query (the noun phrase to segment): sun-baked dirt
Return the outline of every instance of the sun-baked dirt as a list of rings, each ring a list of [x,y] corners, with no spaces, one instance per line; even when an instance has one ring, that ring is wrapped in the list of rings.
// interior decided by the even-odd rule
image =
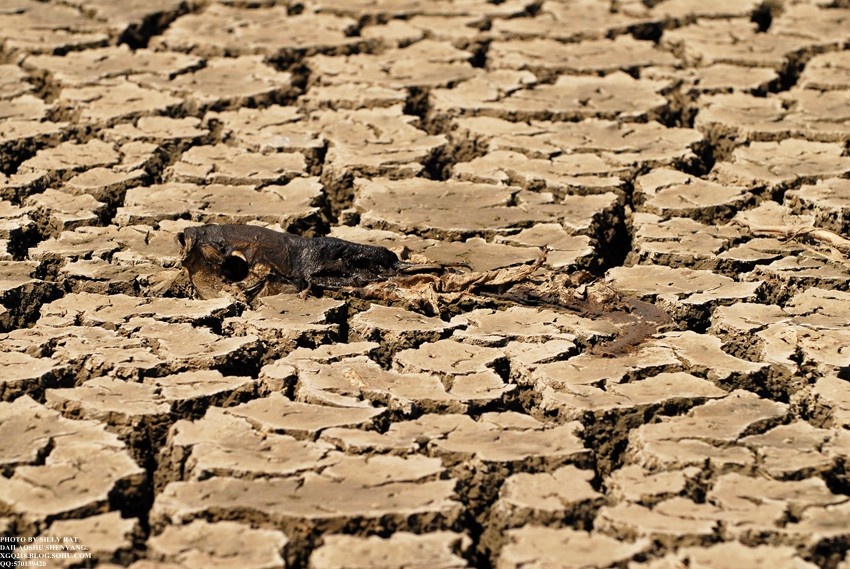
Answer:
[[[130,0],[5,0],[0,3],[0,565],[151,569],[392,568],[850,568],[850,13],[847,0],[434,0]],[[177,237],[195,225],[249,223],[310,237],[329,236],[388,248],[406,263],[452,267],[449,276],[413,275],[352,290],[203,299],[186,276]]]

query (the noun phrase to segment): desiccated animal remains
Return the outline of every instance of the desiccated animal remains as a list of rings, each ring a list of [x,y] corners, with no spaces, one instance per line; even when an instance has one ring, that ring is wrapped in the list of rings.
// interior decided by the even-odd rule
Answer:
[[[225,224],[191,227],[178,234],[177,239],[181,247],[182,262],[198,295],[205,299],[229,295],[249,301],[258,296],[288,292],[361,286],[397,274],[404,265],[393,252],[383,247],[358,244],[331,237],[306,238],[250,225]]]
[[[338,290],[360,299],[398,305],[432,315],[448,316],[466,300],[488,305],[515,304],[546,307],[611,320],[620,330],[618,336],[593,348],[596,352],[612,355],[630,350],[651,335],[672,325],[672,320],[663,310],[649,303],[625,296],[598,282],[586,282],[586,277],[579,272],[573,275],[538,272],[546,257],[545,249],[535,263],[483,272],[457,271],[434,265],[406,262],[388,249],[326,237],[307,238],[250,225],[207,225],[187,228],[176,237],[182,248],[182,262],[198,295],[204,299],[230,295],[250,303],[256,297],[284,292]]]

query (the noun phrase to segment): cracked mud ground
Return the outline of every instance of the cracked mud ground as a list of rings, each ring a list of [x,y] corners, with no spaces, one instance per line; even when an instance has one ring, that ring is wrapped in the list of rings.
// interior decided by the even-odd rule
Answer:
[[[5,0],[0,9],[0,530],[5,537],[74,537],[86,546],[91,559],[49,558],[47,566],[160,568],[387,567],[850,568],[850,151],[850,3],[826,0],[776,2],[451,0],[263,1]],[[343,297],[275,295],[248,306],[229,299],[197,300],[186,285],[174,236],[186,227],[209,223],[254,223],[307,236],[328,235],[387,247],[409,259],[489,271],[531,264],[547,246],[546,272],[572,275],[585,271],[613,290],[664,309],[675,324],[613,355],[594,350],[620,330],[610,316],[469,299],[441,317]]]

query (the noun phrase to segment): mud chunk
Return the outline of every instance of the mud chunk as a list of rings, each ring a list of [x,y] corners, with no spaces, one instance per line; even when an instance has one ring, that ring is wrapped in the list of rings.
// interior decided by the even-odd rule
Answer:
[[[434,455],[446,457],[454,462],[474,460],[495,465],[502,465],[509,468],[535,465],[553,468],[571,463],[581,466],[588,457],[588,452],[579,440],[580,424],[576,422],[550,427],[527,416],[509,412],[483,414],[480,421],[460,421],[456,428],[433,438],[428,445]]]
[[[701,471],[699,467],[691,467],[680,469],[651,472],[638,465],[624,465],[610,474],[609,480],[610,492],[613,497],[629,502],[648,506],[652,506],[663,500],[683,495],[687,495],[690,488],[696,483]]]
[[[841,249],[844,245],[843,238],[829,231],[821,231],[814,225],[813,215],[795,215],[789,207],[769,200],[752,209],[743,211],[736,215],[734,221],[747,228],[756,235],[765,236],[724,252],[719,256],[739,261],[760,261],[746,279],[765,279],[772,293],[773,302],[784,302],[788,297],[813,286],[828,289],[844,289],[847,277],[847,269]]]
[[[787,342],[799,344],[794,356],[783,362],[787,365],[801,357],[801,364],[815,366],[827,374],[838,373],[843,364],[843,350],[840,346],[847,333],[846,316],[850,307],[850,293],[812,287],[794,296],[786,305],[785,314],[791,316],[790,320],[782,319],[770,323],[766,330],[757,333],[761,337],[775,341],[766,340],[765,357],[768,361],[783,361],[767,354],[768,347],[772,343],[777,355],[783,351],[780,346]]]
[[[743,275],[744,280],[763,279],[771,284],[782,279],[790,283],[793,279],[794,265],[799,263],[791,258],[799,256],[805,257],[798,270],[812,261],[811,256],[807,255],[804,248],[798,243],[791,241],[769,237],[757,237],[728,248],[717,256],[716,270],[723,272],[730,276]],[[771,300],[776,300],[777,296],[773,296]]]
[[[41,150],[33,157],[23,162],[19,168],[24,171],[46,171],[58,175],[85,170],[96,167],[108,167],[119,163],[121,156],[112,145],[97,139],[93,139],[83,144],[73,141],[64,142],[55,147]]]
[[[298,400],[313,403],[350,407],[365,407],[378,404],[398,413],[409,416],[415,413],[433,411],[460,413],[465,412],[470,404],[476,402],[460,389],[461,393],[455,394],[451,383],[446,386],[437,375],[431,373],[403,372],[382,369],[376,362],[364,357],[353,357],[326,365],[311,365],[303,361],[295,363],[298,367],[298,386],[295,393]]]
[[[94,421],[71,421],[24,396],[11,403],[0,403],[0,413],[4,418],[0,428],[7,432],[5,440],[18,443],[5,450],[2,463],[14,473],[7,477],[0,477],[0,501],[4,510],[15,517],[19,531],[31,532],[57,518],[78,517],[107,512],[114,502],[128,507],[133,499],[137,499],[146,476],[145,471],[131,459],[124,444]],[[85,460],[96,453],[99,459],[95,462]]]
[[[47,406],[68,416],[77,417],[103,422],[117,429],[119,435],[134,442],[132,435],[147,429],[166,419],[170,411],[169,405],[161,398],[156,396],[154,387],[106,378],[95,378],[80,387],[68,389],[48,390],[45,397]]]
[[[773,567],[779,569],[815,569],[816,565],[803,560],[793,547],[784,545],[769,545],[747,546],[735,541],[731,541],[704,547],[687,547],[679,549],[675,554],[668,555],[664,560],[670,559],[669,563],[712,568],[728,567],[730,563],[742,569],[757,569],[763,567]],[[658,568],[661,569],[668,566],[659,563]],[[648,563],[647,568],[656,566]],[[637,569],[642,565],[635,565]]]
[[[268,431],[288,434],[300,438],[315,438],[322,430],[334,427],[367,427],[373,424],[375,420],[385,413],[385,409],[368,406],[353,408],[332,407],[291,401],[279,393],[273,393],[264,398],[257,399],[229,409],[227,413],[234,416],[243,418]]]
[[[103,377],[91,379],[78,387],[67,389],[50,389],[45,393],[46,406],[59,411],[70,417],[98,420],[109,425],[110,429],[135,446],[149,445],[154,448],[162,444],[168,427],[179,414],[187,412],[194,413],[213,403],[239,402],[256,393],[256,383],[248,377],[230,376],[225,378],[219,371],[201,370],[144,379],[142,383],[134,383]]]
[[[783,120],[789,114],[782,104],[782,100],[776,97],[758,97],[743,93],[726,93],[700,97],[700,109],[694,120],[694,126],[720,142],[737,145],[750,141],[778,141],[788,137],[794,130],[793,126]],[[728,143],[725,139],[731,139]]]
[[[818,43],[816,45],[830,47],[846,41],[847,35],[846,31],[850,21],[850,10],[844,5],[836,5],[834,9],[829,9],[825,6],[811,4],[789,6],[789,10],[784,10],[778,16],[771,30],[779,34],[802,37]]]
[[[203,68],[173,77],[145,76],[134,78],[143,88],[166,91],[185,101],[190,108],[199,111],[211,108],[221,109],[275,102],[293,96],[295,91],[292,85],[292,75],[287,72],[281,72],[263,61],[263,57],[251,55],[234,57],[215,57],[207,59]],[[179,19],[169,30],[176,30],[180,23]]]
[[[667,82],[636,79],[622,72],[618,71],[601,78],[580,76],[560,76],[553,85],[541,85],[532,90],[526,89],[516,91],[502,101],[493,114],[515,119],[570,120],[593,118],[628,121],[633,120],[644,121],[656,119],[669,103],[661,93],[670,86]]]
[[[478,71],[475,76],[451,88],[435,88],[430,91],[429,98],[435,120],[447,120],[459,116],[475,116],[483,113],[489,116],[502,116],[499,112],[503,99],[510,94],[536,84],[538,80],[530,71],[496,70]],[[505,119],[511,118],[504,115]]]
[[[628,265],[663,265],[696,269],[713,269],[725,273],[726,263],[718,261],[718,256],[727,259],[724,253],[743,237],[744,231],[736,225],[699,222],[690,218],[674,217],[667,219],[653,213],[635,212],[632,219],[634,229],[633,250],[627,259]]]
[[[622,12],[633,17],[653,18],[657,19],[678,21],[687,18],[694,18],[700,21],[709,20],[713,18],[740,18],[749,17],[759,5],[758,0],[746,0],[742,2],[720,2],[709,5],[700,4],[691,0],[673,0],[649,6],[639,1],[625,0],[621,6]]]
[[[106,80],[96,85],[64,88],[55,102],[56,108],[65,115],[75,117],[80,123],[98,127],[111,126],[119,122],[151,114],[162,115],[177,112],[183,104],[183,99],[163,92],[153,87],[141,86],[135,82],[117,78]]]
[[[535,17],[498,18],[493,23],[493,32],[501,36],[522,38],[545,37],[566,42],[577,42],[581,40],[596,39],[617,35],[640,22],[621,11],[612,12],[608,6],[601,5],[591,0],[582,0],[568,5],[554,1],[544,1]]]
[[[276,232],[256,226],[238,225],[210,225],[197,228],[188,228],[178,235],[183,263],[198,294],[203,298],[212,298],[230,294],[249,298],[294,290],[298,291],[311,288],[337,288],[345,286],[360,286],[374,280],[385,278],[394,273],[399,261],[396,255],[385,248],[358,244],[327,237],[309,239],[286,233]]]
[[[201,13],[184,15],[174,21],[162,35],[157,37],[151,42],[154,49],[176,50],[200,54],[207,57],[236,54],[252,54],[257,53],[286,62],[293,61],[298,55],[329,52],[340,53],[366,46],[366,40],[350,34],[356,23],[353,19],[306,11],[300,14],[290,14],[285,6],[255,9],[217,5]]]
[[[2,73],[2,79],[0,79],[0,99],[11,99],[31,92],[35,89],[27,80],[27,75],[19,65],[7,64],[2,64],[0,67],[0,73]]]
[[[281,294],[258,299],[253,307],[236,316],[225,319],[223,327],[226,332],[236,335],[256,335],[269,344],[269,354],[282,354],[290,352],[300,344],[320,345],[329,340],[339,339],[339,323],[342,319],[345,306],[343,301],[326,298],[303,298],[295,294]]]
[[[507,472],[553,470],[566,464],[585,465],[591,456],[580,440],[581,424],[577,422],[554,425],[543,423],[529,416],[513,412],[491,412],[482,414],[478,421],[466,415],[454,414],[426,414],[415,420],[393,422],[384,434],[361,433],[351,429],[337,429],[326,432],[326,440],[340,440],[351,447],[376,452],[409,452],[419,449],[425,450],[428,455],[440,457],[452,464],[472,464],[491,473],[498,469]]]
[[[284,565],[282,552],[288,541],[286,535],[282,532],[270,529],[256,529],[244,524],[226,521],[210,522],[203,520],[195,520],[183,526],[167,526],[161,534],[152,537],[147,541],[148,555],[161,561],[177,563],[184,567],[217,566],[229,564],[247,569],[270,569]]]
[[[754,301],[762,285],[762,281],[746,282],[737,282],[730,278],[707,270],[680,269],[655,265],[637,265],[630,267],[618,267],[608,271],[606,282],[614,289],[633,294],[644,300],[657,302],[675,318],[701,320],[708,317],[708,312],[714,307],[741,301]]]
[[[832,470],[842,455],[850,445],[850,437],[845,432],[816,428],[804,421],[796,421],[788,425],[780,425],[760,435],[753,435],[742,439],[741,443],[749,446],[759,453],[764,470],[772,477],[780,480],[801,479],[824,474]]]
[[[427,39],[399,49],[390,49],[378,54],[359,54],[342,57],[336,56],[318,55],[306,60],[311,72],[311,85],[303,100],[318,107],[352,108],[352,102],[363,96],[362,89],[371,94],[384,90],[392,103],[404,103],[406,99],[406,89],[412,88],[445,87],[473,76],[475,72],[469,62],[473,53],[455,48],[449,43]],[[400,96],[402,100],[393,100]]]
[[[523,88],[534,82],[533,77],[519,75],[517,83],[507,92],[497,84],[487,84],[488,77],[470,79],[452,90],[454,96],[445,94],[439,89],[432,91],[436,108],[441,114],[458,115],[480,114],[512,120],[545,120],[572,121],[589,118],[648,121],[656,119],[669,103],[661,93],[670,86],[667,82],[636,79],[618,70],[604,77],[578,76],[561,76],[552,84],[537,85],[534,89]],[[466,94],[465,101],[457,98],[461,93]]]
[[[559,222],[572,234],[593,234],[600,224],[615,225],[620,198],[614,193],[585,196],[567,196],[560,200],[548,193],[536,193],[499,185],[455,181],[449,182],[376,179],[358,180],[355,185],[356,198],[355,205],[362,212],[361,221],[366,227],[387,228],[402,232],[417,232],[426,235],[456,240],[477,235],[489,236],[509,233],[511,229],[536,223]],[[424,210],[420,203],[431,203],[435,206]]]
[[[801,88],[820,90],[845,89],[850,88],[850,53],[843,51],[837,51],[816,55],[810,59],[800,76],[798,83]]]
[[[153,143],[167,149],[176,147],[181,148],[185,145],[205,141],[209,134],[209,130],[203,127],[200,119],[193,117],[174,118],[165,116],[144,116],[131,123],[121,123],[103,132],[104,140],[122,143],[132,141]]]
[[[131,557],[133,551],[141,540],[142,532],[139,520],[135,518],[122,518],[120,512],[115,511],[76,520],[59,520],[52,523],[47,531],[40,535],[60,538],[74,537],[79,541],[74,544],[86,547],[85,551],[91,554],[91,558],[98,560],[101,564]],[[65,559],[57,558],[52,561],[57,563],[57,567],[72,567],[78,561],[72,557]]]
[[[15,246],[19,241],[31,239],[36,235],[36,220],[39,212],[31,205],[17,206],[8,201],[0,200],[0,237],[3,241],[4,248],[0,252],[0,257],[5,257],[1,260],[12,260],[12,256],[8,249],[9,245]]]
[[[489,530],[503,532],[508,528],[535,525],[554,527],[561,525],[561,520],[567,519],[583,525],[590,517],[594,509],[601,504],[603,496],[592,487],[590,483],[594,476],[594,470],[581,470],[572,465],[567,465],[548,473],[519,473],[508,477],[499,492],[499,498],[492,508],[493,519],[489,522]]]
[[[850,271],[840,262],[834,262],[818,250],[803,250],[795,255],[791,254],[784,255],[766,265],[757,265],[745,278],[762,280],[767,284],[766,288],[773,293],[769,296],[776,302],[781,302],[793,295],[810,288],[815,287],[823,289],[845,289]],[[783,253],[793,253],[795,248],[790,247],[791,251],[784,250]]]
[[[452,340],[441,340],[424,344],[415,349],[404,350],[396,354],[394,361],[397,368],[403,371],[434,373],[440,377],[449,392],[460,398],[484,404],[499,400],[504,394],[514,389],[514,386],[506,384],[499,374],[499,370],[504,370],[507,364],[503,353],[498,349],[460,343]]]
[[[583,235],[573,235],[559,224],[555,223],[537,223],[531,227],[522,230],[515,234],[503,236],[497,236],[493,241],[540,248],[547,247],[546,265],[556,269],[587,268],[594,265],[595,261],[593,242],[590,237]]]
[[[540,567],[557,566],[571,569],[592,566],[607,566],[626,561],[649,548],[650,540],[642,539],[629,542],[616,540],[603,534],[580,531],[569,528],[560,529],[536,526],[528,526],[523,528],[510,530],[506,533],[506,543],[501,552],[496,567],[500,569],[518,569],[524,567]]]
[[[201,58],[181,53],[152,51],[147,49],[131,50],[125,43],[114,46],[77,51],[61,55],[38,55],[27,57],[22,63],[23,68],[51,73],[51,80],[63,86],[71,86],[75,87],[103,83],[110,79],[141,74],[155,74],[167,77],[185,72],[201,64]]]
[[[828,376],[818,379],[812,390],[812,402],[808,404],[812,409],[817,423],[825,427],[847,427],[850,423],[850,386],[846,381],[834,376]]]
[[[678,60],[669,52],[658,49],[653,42],[637,40],[628,35],[622,35],[614,38],[583,41],[576,43],[565,43],[551,39],[535,39],[523,41],[492,42],[488,51],[488,66],[493,69],[504,68],[529,70],[540,79],[566,74],[578,75],[583,74],[604,74],[618,71],[633,71],[652,65],[674,65]]]
[[[343,7],[332,0],[317,0],[316,5],[321,11],[354,17],[364,17],[381,21],[391,18],[397,18],[408,15],[425,16],[451,16],[476,15],[480,18],[489,17],[506,17],[517,16],[523,13],[525,6],[525,0],[510,0],[494,5],[486,0],[474,0],[461,4],[457,4],[453,2],[419,3],[394,0],[355,0]]]
[[[4,371],[0,380],[0,401],[10,401],[24,394],[28,394],[33,397],[41,397],[44,387],[57,385],[62,378],[67,372],[67,368],[54,360],[47,358],[37,358],[25,353],[9,352],[5,351],[0,354],[0,365]]]
[[[818,92],[804,89],[793,89],[780,96],[758,97],[741,93],[715,95],[701,98],[701,109],[695,119],[695,127],[717,140],[731,139],[736,143],[751,141],[780,141],[786,138],[795,137],[824,142],[842,142],[850,138],[850,127],[845,110],[849,96],[841,91]]]
[[[142,318],[152,318],[163,322],[203,324],[205,322],[220,320],[233,311],[233,305],[225,299],[198,300],[167,298],[147,298],[122,295],[100,295],[85,293],[71,293],[43,307],[41,313],[43,319],[41,323],[48,323],[53,326],[69,326],[73,325],[94,326],[112,330],[116,330],[133,319]]]
[[[787,411],[787,405],[762,399],[749,392],[737,390],[725,397],[694,408],[685,415],[638,427],[630,433],[627,453],[630,462],[650,468],[682,468],[707,463],[714,468],[720,469],[731,466],[746,467],[753,465],[755,458],[750,449],[736,443],[741,437],[782,418]]]
[[[823,142],[813,142],[797,139],[788,139],[778,142],[754,142],[736,149],[728,160],[716,163],[710,175],[712,179],[723,184],[734,184],[754,188],[765,188],[769,191],[788,189],[802,182],[814,182],[815,180],[840,176],[850,171],[850,157],[843,156],[843,145]]]
[[[85,16],[82,10],[69,6],[50,6],[34,1],[15,2],[14,9],[0,13],[0,37],[4,37],[3,50],[11,53],[22,52],[51,54],[72,50],[104,46],[109,39],[108,27],[103,23]]]
[[[705,376],[709,379],[723,385],[739,385],[750,381],[758,382],[768,367],[767,363],[750,361],[727,354],[722,348],[722,341],[718,338],[708,334],[700,334],[690,331],[674,331],[658,335],[657,343],[661,346],[669,347],[672,351],[683,363],[688,371]]]
[[[414,567],[418,565],[435,569],[462,569],[470,566],[463,557],[472,544],[466,535],[444,531],[419,535],[406,532],[397,532],[386,538],[375,536],[369,538],[336,534],[323,536],[323,545],[310,554],[309,569],[365,569],[383,565],[395,567]]]
[[[366,176],[388,176],[394,178],[408,178],[420,175],[425,170],[425,165],[436,152],[445,146],[446,140],[443,135],[432,135],[417,127],[417,119],[404,113],[401,104],[383,109],[367,109],[347,111],[323,111],[312,114],[308,125],[309,131],[319,130],[329,143],[323,173],[339,183],[347,176],[353,175]]]
[[[207,123],[214,121],[222,126],[222,135],[226,140],[234,142],[238,147],[254,152],[280,151],[285,152],[300,152],[309,158],[314,163],[319,161],[319,153],[324,151],[324,140],[320,128],[311,129],[302,122],[306,117],[304,111],[297,107],[274,105],[260,109],[246,108],[230,111],[206,113]]]
[[[22,326],[29,322],[34,321],[40,307],[44,302],[51,298],[55,298],[57,291],[55,283],[47,282],[34,276],[37,271],[38,263],[26,261],[13,261],[0,261],[0,272],[3,276],[0,280],[0,331],[5,331]]]
[[[195,369],[245,369],[250,370],[257,360],[261,342],[256,336],[224,337],[204,328],[185,323],[170,323],[147,318],[134,318],[122,327],[122,332],[135,339],[139,339],[160,357],[169,362],[169,371],[177,372]]]
[[[357,313],[351,320],[350,326],[355,338],[364,341],[380,341],[394,350],[398,350],[443,338],[449,335],[459,325],[447,323],[436,317],[430,317],[396,307],[373,304],[365,311]]]
[[[47,218],[50,229],[56,232],[71,230],[83,225],[95,225],[104,213],[107,206],[90,195],[85,194],[79,195],[73,195],[52,189],[48,189],[43,192],[27,198],[24,203],[41,211]]]
[[[439,460],[422,457],[401,458],[397,457],[351,457],[319,474],[307,473],[303,477],[243,479],[224,477],[216,477],[201,481],[171,483],[156,497],[151,514],[152,525],[158,530],[170,523],[185,523],[216,511],[216,517],[229,518],[241,517],[247,513],[258,526],[283,529],[288,536],[305,532],[322,533],[342,528],[351,522],[375,532],[388,527],[401,530],[409,530],[426,525],[438,529],[457,524],[462,506],[453,499],[454,479],[437,479],[443,470]]]
[[[637,381],[619,384],[608,380],[604,387],[580,384],[576,385],[568,384],[555,386],[560,379],[548,369],[534,374],[542,385],[540,408],[550,414],[556,415],[560,420],[579,420],[589,411],[600,415],[612,411],[629,411],[678,404],[690,404],[724,396],[725,392],[717,387],[711,382],[683,372],[660,373],[651,377]],[[553,364],[546,364],[536,369],[549,367]]]
[[[322,187],[317,178],[297,178],[284,185],[270,185],[257,189],[259,174],[255,173],[250,176],[255,179],[243,180],[251,185],[230,185],[214,184],[203,186],[193,184],[172,182],[154,186],[134,188],[127,191],[123,206],[118,208],[114,221],[119,225],[154,224],[162,220],[174,220],[187,217],[197,221],[209,223],[241,223],[258,220],[268,223],[280,223],[286,227],[304,225],[316,220],[319,209],[316,205],[322,194]],[[230,178],[228,172],[209,172],[211,177],[226,181],[237,181],[240,177]],[[286,177],[286,174],[273,174],[269,172],[266,176],[270,178]]]
[[[779,71],[773,68],[761,67],[747,67],[723,63],[717,63],[699,67],[650,67],[642,70],[641,76],[650,79],[673,80],[681,84],[681,89],[695,96],[704,94],[711,95],[740,91],[750,93],[764,93],[768,91],[770,86],[779,80]]]
[[[7,106],[5,110],[0,110],[0,154],[0,165],[4,170],[8,170],[10,161],[15,160],[24,152],[28,155],[45,146],[58,144],[68,127],[68,122],[51,122],[40,120],[35,117],[24,117],[16,118],[10,115],[16,114],[14,110],[15,104],[0,99]],[[8,191],[4,192],[0,189],[0,194],[9,197]],[[7,180],[4,174],[0,174],[0,180]],[[27,179],[25,174],[22,179]],[[0,184],[1,189],[4,184]]]
[[[310,470],[323,468],[340,460],[341,456],[328,444],[297,440],[291,436],[276,433],[217,407],[211,407],[201,419],[195,421],[183,420],[177,421],[170,429],[161,453],[160,464],[157,474],[157,486],[177,480],[198,481],[213,477],[231,476],[246,479],[292,476]]]
[[[273,183],[286,183],[297,177],[302,176],[306,166],[304,156],[293,152],[273,154],[264,154],[247,151],[226,145],[220,144],[213,146],[194,146],[180,156],[179,160],[164,171],[164,180],[174,182],[187,182],[201,185],[222,184],[232,185],[245,184],[267,185]]]
[[[836,178],[824,179],[812,184],[807,184],[795,190],[790,190],[786,195],[787,205],[796,212],[813,216],[816,225],[843,235],[850,233],[850,180]]]
[[[0,112],[0,116],[4,121],[11,120],[18,124],[11,127],[16,131],[22,126],[26,127],[28,124],[44,120],[51,108],[42,99],[30,94],[24,94],[8,100],[4,100],[4,107]]]
[[[499,368],[505,364],[504,355],[499,349],[465,344],[448,339],[426,343],[415,349],[410,349],[399,352],[394,359],[396,365],[399,369],[418,372],[427,371],[449,376],[455,376],[476,373],[482,373]]]
[[[827,543],[835,539],[844,539],[850,532],[847,521],[847,515],[850,510],[850,502],[843,503],[821,507],[811,507],[803,511],[799,521],[790,523],[785,527],[785,531],[796,538],[798,542],[810,547],[814,547],[822,543]]]
[[[415,16],[408,19],[394,19],[387,22],[366,26],[360,32],[363,36],[390,47],[403,47],[423,41],[426,37],[426,28],[436,22],[442,21],[446,26],[441,33],[428,34],[427,37],[439,41],[449,41],[458,47],[467,45],[467,41],[474,44],[475,40],[462,32],[466,31],[474,35],[477,31],[473,26],[475,22],[480,20],[474,16]],[[423,19],[424,23],[413,24],[413,19]]]
[[[662,36],[661,45],[670,49],[684,59],[687,64],[695,66],[717,63],[726,63],[750,67],[769,67],[781,70],[791,55],[798,51],[814,46],[816,42],[812,40],[785,34],[767,33],[759,33],[756,25],[745,18],[732,20],[720,20],[702,19],[693,24],[669,31]]]
[[[303,364],[308,366],[313,363],[320,364],[330,364],[342,361],[353,357],[362,356],[372,357],[381,346],[376,342],[355,342],[327,344],[321,345],[314,348],[297,348],[285,358],[269,364],[272,368],[278,365],[286,366]]]
[[[187,222],[161,221],[157,230],[147,226],[116,227],[82,226],[41,242],[29,250],[30,258],[42,261],[53,260],[64,260],[60,273],[69,280],[69,285],[76,290],[103,294],[113,292],[136,295],[141,292],[160,297],[166,290],[189,287],[188,281],[181,283],[181,271],[175,267],[179,264],[179,252],[174,242],[175,234],[187,226]]]
[[[659,503],[652,508],[636,504],[623,502],[614,506],[604,506],[600,509],[595,526],[597,530],[616,535],[621,539],[650,539],[672,548],[691,545],[707,545],[715,541],[718,523],[723,517],[723,511],[720,507],[707,503],[696,503],[686,498],[674,497]]]
[[[690,217],[701,222],[710,223],[729,218],[752,201],[752,196],[745,187],[720,184],[708,181],[671,169],[658,169],[635,180],[634,198],[638,209],[665,217],[678,216]]]
[[[143,341],[137,338],[128,338],[114,331],[92,326],[51,326],[47,321],[31,328],[17,329],[4,336],[4,348],[10,351],[20,351],[34,357],[42,357],[49,354],[51,359],[70,369],[69,375],[81,382],[92,377],[107,375],[120,378],[138,380],[140,376],[161,374],[167,370],[166,362],[155,354]]]
[[[536,261],[540,258],[541,245],[529,242],[534,239],[527,233],[517,239],[510,245],[506,245],[499,242],[490,243],[480,238],[471,238],[461,242],[450,242],[435,240],[425,240],[426,244],[419,254],[426,259],[439,265],[450,266],[462,266],[474,272],[485,272],[518,266]],[[556,242],[551,245],[561,251],[573,244],[585,244],[589,243],[586,239],[576,238],[572,241],[568,238],[563,242]],[[509,243],[511,236],[506,236],[503,241]]]
[[[567,194],[598,194],[615,191],[624,193],[624,181],[615,175],[626,173],[611,170],[611,166],[602,159],[590,154],[568,155],[559,156],[551,160],[539,159],[529,159],[520,153],[508,151],[494,151],[472,161],[455,164],[452,169],[454,179],[483,183],[513,185],[521,187],[526,190],[549,191],[559,196]]]
[[[782,523],[786,512],[802,512],[812,509],[818,509],[839,504],[844,505],[848,504],[846,497],[833,494],[822,479],[816,477],[799,480],[780,481],[756,477],[745,476],[737,473],[729,473],[720,477],[709,492],[709,500],[720,507],[720,519],[726,523],[726,532],[732,537],[737,538],[744,537],[754,531],[761,532],[775,531]]]
[[[114,204],[119,203],[123,198],[128,188],[140,185],[148,180],[147,172],[142,169],[124,169],[119,166],[111,168],[101,167],[95,167],[75,175],[62,185],[61,190],[72,195],[89,195],[99,201]]]
[[[643,123],[626,123],[590,118],[573,123],[541,121],[532,121],[528,123],[516,123],[493,117],[464,117],[453,120],[459,129],[449,134],[459,145],[469,138],[491,151],[506,150],[526,154],[529,158],[582,157],[592,160],[601,158],[615,172],[626,169],[630,172],[656,167],[688,164],[696,159],[695,153],[699,148],[703,137],[697,130],[681,128],[668,128],[654,121]]]
[[[332,85],[319,85],[313,86],[303,95],[299,99],[307,109],[356,110],[393,107],[392,106],[402,104],[406,101],[408,94],[406,90],[400,87],[394,88],[371,84],[358,84],[354,90],[347,84],[334,84]]]

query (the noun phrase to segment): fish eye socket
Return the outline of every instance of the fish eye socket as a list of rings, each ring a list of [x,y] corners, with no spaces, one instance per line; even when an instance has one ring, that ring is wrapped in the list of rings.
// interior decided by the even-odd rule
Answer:
[[[221,267],[221,274],[224,279],[231,282],[236,282],[244,280],[248,276],[250,267],[247,261],[242,256],[234,255],[229,255],[223,260]]]

